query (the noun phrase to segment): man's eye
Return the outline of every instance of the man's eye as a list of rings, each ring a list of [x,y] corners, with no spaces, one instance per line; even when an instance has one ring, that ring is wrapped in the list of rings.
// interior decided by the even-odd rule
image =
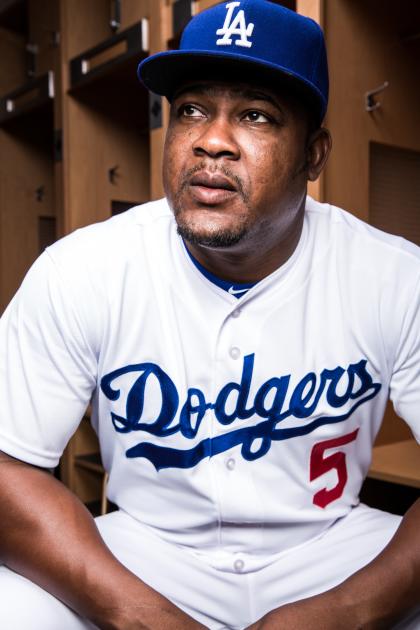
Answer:
[[[270,122],[270,118],[266,115],[261,112],[252,110],[253,111],[250,111],[246,112],[243,118],[249,122],[256,123],[265,123]]]
[[[189,118],[198,118],[203,117],[203,113],[196,107],[192,105],[188,104],[184,105],[182,105],[179,110],[179,114],[182,116]]]

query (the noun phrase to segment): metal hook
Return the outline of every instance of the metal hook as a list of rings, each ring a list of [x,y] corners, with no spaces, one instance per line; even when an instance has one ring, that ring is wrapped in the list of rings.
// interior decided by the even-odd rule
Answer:
[[[116,165],[108,169],[108,177],[109,181],[111,184],[115,184],[116,183],[115,181],[118,175],[118,171],[119,167],[120,166]]]
[[[60,31],[55,30],[51,30],[50,33],[50,38],[51,36],[50,43],[51,41],[51,46],[56,47],[58,47],[60,44],[61,40],[61,36]]]
[[[39,51],[39,48],[37,44],[31,42],[27,42],[25,48],[27,52],[33,55],[37,55]]]
[[[381,103],[376,101],[374,97],[383,91],[389,86],[389,82],[385,81],[382,85],[375,89],[365,93],[365,110],[369,112],[373,111],[381,107]]]
[[[45,187],[44,185],[40,185],[35,191],[36,201],[38,202],[42,202],[45,194]]]
[[[36,72],[37,58],[39,51],[38,45],[32,42],[27,42],[25,48],[27,56],[27,76],[31,78],[35,76]]]

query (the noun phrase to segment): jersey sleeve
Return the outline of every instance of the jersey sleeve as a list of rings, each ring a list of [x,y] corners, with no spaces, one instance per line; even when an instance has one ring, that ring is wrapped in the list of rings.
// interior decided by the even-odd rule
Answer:
[[[408,423],[416,439],[420,444],[420,281],[410,295],[410,304],[401,323],[399,339],[390,384],[390,397],[393,403],[396,413]]]
[[[76,301],[63,280],[48,253],[44,252],[31,268],[18,291],[0,320],[0,449],[12,456],[37,466],[48,467],[56,466],[65,447],[81,420],[96,385],[97,360],[76,311]]]

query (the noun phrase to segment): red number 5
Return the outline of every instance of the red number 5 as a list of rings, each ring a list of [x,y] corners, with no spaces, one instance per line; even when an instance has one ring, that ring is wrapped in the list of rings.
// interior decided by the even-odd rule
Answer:
[[[323,488],[314,495],[313,499],[313,503],[319,507],[324,508],[332,502],[341,497],[348,478],[346,464],[346,456],[344,452],[340,451],[327,456],[323,456],[326,450],[345,445],[355,440],[357,436],[359,429],[341,437],[323,441],[315,444],[311,451],[310,462],[310,481],[314,480],[331,470],[337,470],[338,482],[334,487],[329,489]]]

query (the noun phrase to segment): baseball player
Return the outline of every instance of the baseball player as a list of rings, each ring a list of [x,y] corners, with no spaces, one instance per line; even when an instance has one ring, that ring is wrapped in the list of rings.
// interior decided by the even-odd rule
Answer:
[[[420,565],[419,502],[402,518],[360,505],[358,495],[369,466],[372,448],[389,394],[396,409],[420,439],[419,249],[405,240],[382,233],[336,207],[306,197],[307,181],[317,179],[330,152],[330,133],[321,127],[329,93],[323,33],[313,21],[264,0],[245,0],[220,4],[196,16],[185,29],[180,50],[157,54],[140,63],[139,78],[153,91],[168,97],[171,107],[163,170],[166,199],[139,206],[105,222],[76,231],[47,249],[33,266],[1,320],[0,341],[0,508],[0,628],[19,630],[139,629],[282,629],[420,628]],[[109,474],[109,497],[120,509],[94,521],[76,497],[50,475],[90,401],[104,465]]]

